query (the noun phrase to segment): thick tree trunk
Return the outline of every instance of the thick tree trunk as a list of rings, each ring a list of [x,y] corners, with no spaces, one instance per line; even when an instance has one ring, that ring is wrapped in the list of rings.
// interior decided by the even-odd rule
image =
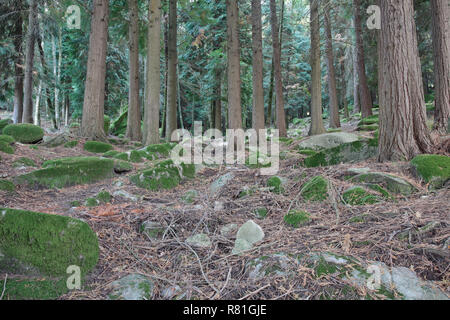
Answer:
[[[310,5],[311,11],[310,15],[311,33],[311,84],[311,125],[309,135],[317,135],[325,133],[326,131],[324,127],[322,116],[322,107],[321,84],[321,72],[320,49],[320,36],[319,13],[319,0],[310,0]]]
[[[239,32],[239,25],[238,4],[238,0],[226,0],[227,12],[227,40],[228,62],[228,110],[229,108],[228,124],[230,129],[238,129],[242,128],[241,90],[240,65],[240,55]]]
[[[129,17],[130,21],[129,28],[129,57],[130,61],[129,78],[129,101],[126,137],[133,141],[142,141],[141,124],[141,115],[139,95],[139,21],[137,0],[129,0]]]
[[[35,105],[33,113],[33,124],[39,126],[40,124],[40,100],[42,88],[42,81],[39,81],[39,84],[38,89],[36,95]]]
[[[361,107],[362,119],[372,115],[372,106],[373,108],[372,100],[368,86],[365,68],[365,63],[363,42],[362,37],[362,28],[360,10],[360,0],[353,0],[354,12],[355,35],[356,37],[357,64],[359,93]]]
[[[169,21],[168,44],[168,71],[167,96],[166,131],[166,139],[170,141],[171,136],[174,131],[177,130],[177,65],[178,61],[177,50],[177,0],[169,0]]]
[[[24,102],[22,118],[22,123],[33,123],[33,103],[32,99],[33,89],[33,77],[34,57],[35,41],[36,37],[37,13],[37,0],[31,0],[30,4],[28,29],[26,53],[25,68],[24,91]]]
[[[39,31],[37,33],[38,49],[40,58],[41,66],[44,77],[44,78],[48,78],[49,77],[47,64],[45,59],[44,42],[41,38]],[[50,119],[51,119],[53,127],[56,129],[56,125],[53,104],[51,99],[51,95],[50,90],[48,85],[46,85],[45,95],[46,95],[47,114]]]
[[[359,84],[358,75],[358,70],[357,55],[356,44],[352,51],[353,65],[353,71],[352,69],[353,75],[353,88],[354,106],[353,111],[354,113],[358,113],[361,111],[361,107],[359,95],[359,89],[358,82]]]
[[[52,41],[52,50],[53,66],[54,88],[54,98],[55,116],[55,120],[57,128],[59,128],[60,124],[60,113],[59,100],[58,79],[58,63],[57,54],[56,41],[54,36],[51,37]]]
[[[426,116],[423,87],[417,43],[416,30],[412,0],[383,0],[381,4],[381,11],[382,25],[379,40],[379,79],[380,113],[379,156],[379,161],[389,161],[408,160],[421,153],[427,153],[433,151],[429,132],[426,125]]]
[[[270,127],[272,124],[272,108],[273,102],[274,82],[274,61],[272,56],[271,68],[270,79],[269,91],[268,96],[268,102],[267,121],[267,125]]]
[[[332,36],[330,18],[329,8],[327,5],[325,13],[326,53],[327,57],[328,79],[329,94],[330,126],[332,128],[339,128],[340,126],[339,110],[337,92],[336,80],[333,51]]]
[[[280,45],[279,32],[278,19],[276,9],[276,4],[275,0],[270,0],[271,21],[272,37],[273,54],[274,68],[275,92],[276,96],[276,126],[279,131],[279,137],[286,137],[287,135],[285,115],[284,108],[284,101],[282,81],[281,66],[281,49]]]
[[[104,123],[105,82],[106,72],[106,59],[108,31],[109,5],[108,0],[93,0],[93,12],[91,24],[91,28],[86,78],[83,111],[81,127],[81,135],[93,139],[105,140]]]
[[[447,131],[450,114],[450,24],[449,19],[450,11],[449,7],[450,3],[448,0],[431,0],[433,45],[434,61],[435,87],[435,113],[434,130],[441,134],[445,134]]]
[[[222,94],[222,72],[220,71],[216,71],[216,80],[215,78],[216,84],[215,92],[214,109],[214,127],[219,130],[222,130],[222,102],[221,98]]]
[[[253,85],[253,103],[252,126],[257,132],[265,128],[264,111],[264,102],[263,79],[263,65],[262,42],[262,17],[261,0],[252,0],[252,37],[253,59],[253,73],[252,77]]]
[[[13,121],[15,123],[19,123],[22,121],[23,107],[23,86],[24,76],[22,67],[23,65],[22,42],[23,42],[23,20],[21,12],[23,8],[22,0],[17,0],[14,9],[18,12],[14,27],[14,42],[13,40],[15,51],[14,64],[15,76],[14,98]]]
[[[160,42],[161,34],[161,0],[151,0],[149,6],[149,15],[148,19],[149,23],[148,30],[148,42],[147,65],[147,75],[146,82],[147,92],[145,100],[144,125],[144,136],[143,140],[146,145],[156,144],[160,143],[159,130],[160,92],[160,54],[161,46]]]

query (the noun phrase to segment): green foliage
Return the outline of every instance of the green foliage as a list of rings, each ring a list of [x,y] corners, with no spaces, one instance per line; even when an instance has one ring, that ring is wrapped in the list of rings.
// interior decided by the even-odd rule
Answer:
[[[16,167],[24,166],[29,167],[37,167],[35,161],[29,158],[23,157],[21,157],[13,162],[13,166]]]
[[[3,130],[3,134],[11,136],[18,142],[26,144],[32,144],[38,142],[43,139],[44,133],[43,129],[39,127],[32,124],[11,124],[6,126]]]
[[[13,123],[14,122],[10,119],[4,119],[0,120],[0,134],[6,126]]]
[[[14,154],[15,150],[13,146],[11,146],[11,144],[4,141],[0,141],[0,151],[9,154]]]
[[[84,150],[94,153],[104,153],[113,149],[113,146],[109,144],[101,142],[95,141],[87,141],[84,145]]]
[[[109,134],[109,130],[111,121],[111,118],[109,116],[105,115],[104,116],[104,131],[107,136]]]
[[[14,192],[15,190],[15,185],[11,182],[7,180],[1,179],[0,180],[0,191]]]
[[[102,203],[110,203],[112,198],[110,193],[106,191],[101,191],[96,197],[97,200]]]
[[[13,137],[8,135],[0,135],[0,142],[2,141],[8,144],[13,144],[15,141]]]
[[[4,299],[19,300],[54,300],[68,292],[66,281],[66,279],[55,280],[44,278],[28,280],[30,279],[23,280],[15,279],[10,279],[8,278],[5,285],[4,280],[0,281],[0,286],[1,288],[5,287]]]
[[[78,145],[78,141],[77,140],[73,140],[73,141],[68,142],[64,144],[64,147],[67,148],[73,148],[77,146]]]
[[[303,186],[300,192],[304,199],[311,201],[320,201],[324,200],[328,198],[328,181],[324,178],[321,176],[316,176],[306,183]]]
[[[433,187],[438,188],[442,187],[450,178],[450,157],[442,155],[419,155],[412,160],[411,163],[417,173],[426,183],[430,183]]]
[[[343,193],[343,199],[347,204],[354,205],[360,205],[373,204],[378,202],[379,200],[377,196],[367,192],[364,188],[357,186],[354,187],[347,190]]]
[[[97,199],[93,198],[87,198],[86,201],[86,207],[94,207],[98,205],[99,203],[99,201]]]
[[[275,176],[270,178],[267,180],[267,187],[269,187],[271,191],[275,193],[280,194],[284,192],[284,188],[282,186],[282,179],[279,177]]]
[[[309,213],[302,211],[295,210],[291,210],[284,218],[285,223],[295,228],[298,228],[307,224],[311,221],[311,219]]]

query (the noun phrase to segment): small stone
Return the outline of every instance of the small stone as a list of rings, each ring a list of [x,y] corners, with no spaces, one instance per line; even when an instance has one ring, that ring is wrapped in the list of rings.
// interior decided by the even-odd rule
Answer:
[[[108,297],[112,300],[148,300],[152,298],[153,294],[154,284],[147,278],[139,274],[131,274],[116,281],[111,284],[112,289]]]
[[[246,222],[238,231],[237,235],[237,239],[241,239],[245,240],[252,245],[262,240],[263,240],[264,236],[265,236],[263,231],[261,227],[252,220]]]
[[[236,224],[228,224],[224,226],[220,229],[220,234],[225,237],[227,238],[232,236],[237,229],[238,229],[238,225]]]
[[[205,234],[197,234],[188,238],[186,241],[188,244],[194,247],[204,248],[208,248],[211,247],[212,244],[210,238]]]
[[[214,196],[218,194],[229,182],[235,178],[235,175],[231,172],[228,173],[222,176],[212,183],[210,187],[210,193]]]

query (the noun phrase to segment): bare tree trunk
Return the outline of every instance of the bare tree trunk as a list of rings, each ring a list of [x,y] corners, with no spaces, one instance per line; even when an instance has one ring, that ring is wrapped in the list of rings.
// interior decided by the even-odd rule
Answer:
[[[253,58],[253,73],[252,77],[253,83],[253,116],[252,114],[253,129],[258,131],[265,128],[264,111],[264,102],[263,79],[263,65],[262,42],[262,17],[261,0],[252,0],[252,36]]]
[[[371,97],[367,82],[365,67],[364,49],[363,45],[362,34],[362,30],[360,10],[360,0],[353,0],[354,10],[354,20],[355,28],[356,44],[357,58],[358,82],[359,90],[361,107],[362,119],[372,115],[372,108],[373,106]]]
[[[358,73],[358,61],[357,56],[356,41],[356,37],[355,40],[354,46],[352,50],[353,70],[352,69],[353,75],[353,86],[354,106],[353,111],[354,113],[358,113],[361,111],[361,107],[359,93],[359,87],[358,82],[359,84]],[[354,21],[352,21],[353,27],[354,25]]]
[[[441,134],[445,134],[447,131],[450,114],[450,29],[449,18],[450,12],[448,0],[431,0],[433,40],[434,65],[435,83],[435,111],[434,130]]]
[[[267,124],[270,128],[272,124],[272,108],[273,102],[274,82],[274,61],[272,56],[271,71],[270,78],[270,82],[268,98],[268,105],[267,120]]]
[[[227,31],[228,71],[228,110],[229,108],[228,124],[230,129],[238,129],[242,128],[241,90],[240,63],[239,25],[238,5],[237,0],[226,0],[227,12]]]
[[[129,0],[129,17],[130,21],[129,28],[129,57],[130,61],[129,78],[129,101],[126,137],[133,141],[142,141],[141,124],[141,113],[139,95],[139,21],[137,0]]]
[[[37,0],[31,0],[30,4],[28,29],[27,40],[25,67],[24,92],[24,102],[22,118],[22,123],[33,123],[33,103],[32,99],[33,89],[33,75],[34,59],[35,39],[36,35],[37,13]]]
[[[334,64],[332,37],[329,7],[327,6],[325,10],[325,14],[326,52],[327,56],[328,78],[329,95],[330,125],[331,128],[338,128],[341,126],[340,123],[339,110],[337,93],[336,82],[336,75]]]
[[[426,116],[423,87],[417,43],[416,30],[412,0],[383,0],[381,4],[381,17],[383,21],[380,34],[378,51],[379,55],[379,77],[380,113],[379,162],[389,161],[408,160],[421,153],[427,153],[432,151],[432,145],[429,132],[426,125]]]
[[[51,37],[52,41],[52,49],[53,65],[54,87],[54,98],[55,116],[55,120],[57,128],[59,128],[60,124],[60,115],[59,100],[58,79],[58,64],[56,50],[56,41],[54,36]]]
[[[169,0],[169,21],[168,44],[168,68],[167,93],[166,130],[166,137],[169,142],[172,134],[177,128],[177,65],[178,61],[177,50],[177,0]]]
[[[108,34],[109,0],[93,0],[93,12],[91,24],[91,28],[86,78],[81,131],[82,136],[93,139],[106,140],[104,129],[104,113],[105,91],[106,65],[107,42]]]
[[[320,49],[320,36],[319,13],[319,0],[310,0],[311,16],[310,15],[311,25],[311,96],[311,125],[309,135],[317,135],[325,133],[326,131],[324,127],[322,116],[322,107],[321,84],[321,72]]]
[[[48,78],[49,77],[47,64],[45,58],[44,46],[44,42],[38,30],[37,35],[38,49],[40,58],[41,66],[44,77],[44,78]],[[53,103],[52,103],[50,90],[48,84],[44,87],[46,88],[45,92],[46,97],[47,113],[48,117],[51,119],[53,127],[56,128],[56,124],[55,120],[54,113]]]
[[[221,98],[222,94],[222,73],[219,69],[219,71],[216,71],[216,85],[215,92],[214,113],[214,127],[219,130],[222,130],[222,102]]]
[[[16,0],[14,9],[15,9],[17,13],[17,17],[15,21],[14,30],[14,42],[13,40],[15,51],[14,64],[15,76],[14,98],[13,123],[19,123],[22,121],[23,107],[23,86],[24,76],[22,67],[23,63],[22,45],[23,39],[23,20],[21,12],[23,8],[22,0]]]
[[[147,77],[146,82],[147,92],[145,100],[144,123],[144,135],[143,140],[146,145],[156,144],[160,143],[159,130],[160,92],[160,54],[161,46],[160,42],[161,34],[161,0],[151,0],[149,6],[149,15],[148,19],[149,23],[148,30],[148,43],[147,66]]]
[[[36,95],[35,105],[34,109],[33,120],[34,125],[40,126],[40,100],[42,88],[42,79],[39,83],[38,89]]]

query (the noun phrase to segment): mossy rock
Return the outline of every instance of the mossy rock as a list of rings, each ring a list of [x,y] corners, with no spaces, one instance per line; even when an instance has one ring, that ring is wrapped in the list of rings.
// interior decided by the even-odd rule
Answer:
[[[304,211],[292,210],[284,217],[284,219],[285,223],[294,228],[298,228],[307,224],[311,222],[310,214]]]
[[[123,135],[125,135],[126,131],[127,123],[128,107],[118,118],[113,121],[111,125],[110,132],[114,135],[118,136]]]
[[[44,130],[38,126],[31,124],[11,124],[6,126],[3,130],[3,134],[12,136],[16,141],[25,144],[33,144],[38,142],[42,140],[44,135]]]
[[[77,146],[78,145],[78,141],[76,140],[72,140],[74,141],[70,141],[64,144],[64,147],[67,148],[73,148]]]
[[[364,188],[360,186],[355,186],[346,190],[343,194],[343,198],[344,202],[350,205],[360,205],[373,204],[379,202],[379,198],[375,195],[369,192]]]
[[[300,192],[303,198],[310,201],[320,201],[324,200],[328,198],[328,192],[329,184],[327,180],[321,176],[316,176],[306,183],[303,186]]]
[[[10,119],[3,119],[1,120],[0,121],[0,133],[2,132],[4,128],[10,124],[11,124],[14,122]]]
[[[101,191],[96,197],[97,200],[101,203],[110,203],[112,198],[112,197],[110,193],[106,191]]]
[[[317,152],[317,151],[310,149],[302,149],[298,151],[298,153],[303,155],[312,156],[316,154]]]
[[[279,176],[275,176],[270,178],[267,180],[267,187],[269,187],[271,192],[273,192],[279,194],[284,193],[283,182],[282,178],[278,177]]]
[[[95,198],[87,198],[85,202],[86,207],[95,207],[99,205],[101,203]]]
[[[120,154],[120,152],[115,150],[111,150],[103,154],[103,157],[112,158],[113,158],[119,154]]]
[[[44,162],[42,166],[44,169],[34,171],[30,173],[16,177],[15,181],[17,184],[30,186],[34,188],[62,188],[76,185],[94,183],[114,176],[114,169],[115,165],[114,160],[110,159],[93,157],[76,157],[72,158],[65,158],[54,160]]]
[[[15,274],[30,274],[35,275],[40,274],[55,277],[67,277],[67,268],[74,265],[79,267],[83,276],[93,269],[98,262],[99,250],[97,236],[85,222],[70,217],[3,208],[0,212],[0,256],[0,271]]]
[[[113,149],[113,146],[109,144],[101,142],[95,141],[87,141],[84,145],[84,150],[94,153],[105,153]]]
[[[134,150],[130,152],[129,160],[134,163],[139,163],[143,161],[141,154],[141,153],[135,150]]]
[[[133,170],[133,165],[126,161],[118,160],[114,160],[114,171],[119,174],[129,172]]]
[[[4,141],[0,141],[0,152],[3,152],[9,154],[14,154],[15,150],[14,148],[11,144]]]
[[[175,145],[176,144],[170,143],[162,143],[164,144],[160,144],[150,145],[144,148],[139,150],[140,151],[144,151],[147,153],[147,157],[149,160],[153,160],[158,159],[167,158],[170,154]]]
[[[358,127],[365,125],[378,125],[379,121],[379,117],[378,115],[374,115],[362,119],[358,125]]]
[[[104,131],[107,136],[109,134],[109,130],[111,122],[111,118],[109,116],[105,115],[104,116]]]
[[[198,191],[196,190],[189,190],[182,196],[182,200],[186,203],[190,204],[194,202],[195,200],[199,195]]]
[[[440,188],[444,186],[450,179],[450,157],[442,155],[419,155],[412,160],[411,163],[412,166],[416,175],[420,177],[424,182],[429,183],[432,187],[436,188]]]
[[[25,157],[21,157],[13,162],[13,166],[15,167],[19,167],[23,166],[28,167],[37,167],[37,165],[34,160]]]
[[[115,159],[121,160],[124,161],[128,161],[129,159],[129,154],[124,152],[120,153],[119,153],[112,157]]]
[[[6,135],[0,135],[0,142],[2,141],[8,144],[12,144],[16,141],[15,140],[12,136]]]
[[[0,280],[0,286],[1,288],[5,287],[3,300],[54,300],[65,294],[69,291],[66,283],[66,279],[52,280],[54,279],[39,277],[41,278],[23,279],[12,279],[8,278],[5,285],[4,280]]]
[[[2,179],[0,179],[0,191],[14,192],[15,190],[15,184],[10,181]]]
[[[261,207],[256,209],[255,209],[254,213],[257,218],[260,219],[265,219],[267,217],[268,213],[269,212],[267,208],[263,207]]]
[[[314,167],[337,165],[341,163],[353,163],[363,161],[375,157],[378,152],[378,140],[373,139],[371,140],[363,140],[341,145],[337,147],[318,152],[316,154],[309,157],[304,160],[304,165],[309,168]]]
[[[392,193],[397,194],[401,194],[405,196],[408,196],[418,190],[415,187],[405,180],[399,177],[390,174],[378,172],[370,172],[366,173],[360,174],[350,179],[351,182],[372,184],[370,185],[376,184]]]

